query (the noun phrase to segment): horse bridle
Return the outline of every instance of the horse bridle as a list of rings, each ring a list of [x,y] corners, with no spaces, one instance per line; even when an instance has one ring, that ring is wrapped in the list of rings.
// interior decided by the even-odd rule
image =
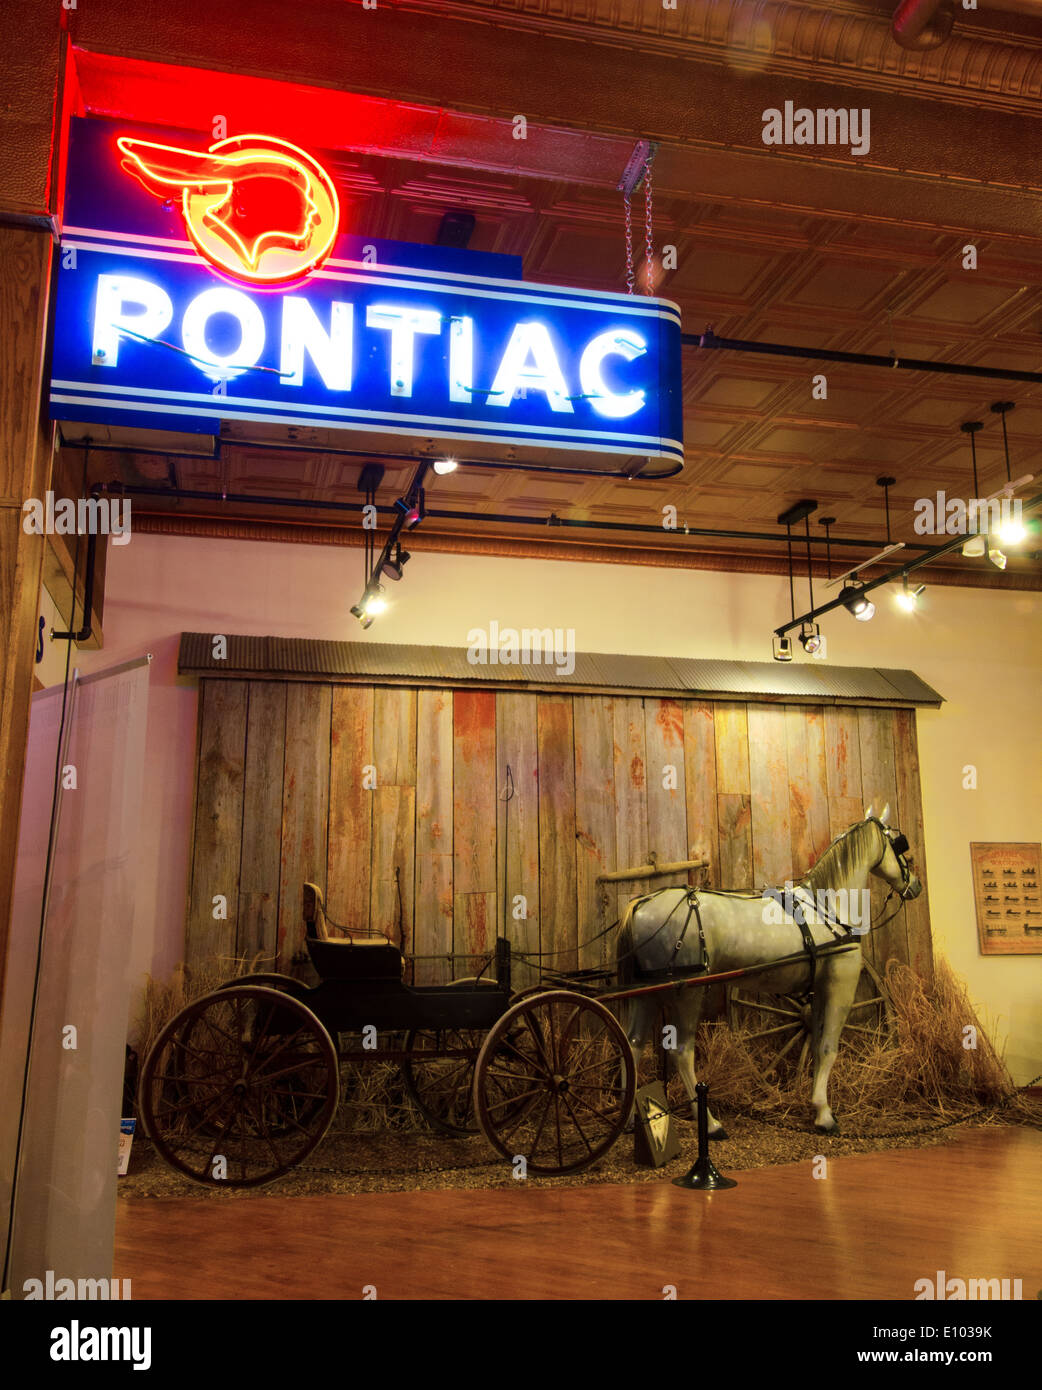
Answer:
[[[874,822],[882,832],[885,844],[893,850],[901,872],[901,884],[899,888],[891,886],[880,908],[880,917],[895,894],[901,899],[894,911],[880,921],[871,922],[867,929],[855,929],[816,904],[815,909],[830,928],[841,927],[848,936],[863,936],[888,924],[909,901],[912,873],[905,857],[910,847],[907,837],[901,831],[886,825],[875,815],[865,819]],[[837,840],[851,833],[857,827],[849,827]]]
[[[900,831],[885,825],[876,817],[871,818],[878,824],[895,855],[901,872],[902,880],[900,889],[891,888],[888,898],[896,891],[904,902],[908,900],[912,874],[909,866],[905,857],[910,849],[908,838]]]

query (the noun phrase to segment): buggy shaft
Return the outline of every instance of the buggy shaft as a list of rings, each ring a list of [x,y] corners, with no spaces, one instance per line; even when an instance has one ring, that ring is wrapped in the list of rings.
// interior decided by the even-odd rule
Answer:
[[[776,960],[725,972],[693,976],[599,994],[595,996],[601,1002],[634,997],[669,990],[678,990],[691,986],[699,986],[743,978],[749,975],[772,970],[792,964],[807,963],[809,958],[805,951]],[[857,943],[828,947],[815,953],[817,959],[860,949]]]

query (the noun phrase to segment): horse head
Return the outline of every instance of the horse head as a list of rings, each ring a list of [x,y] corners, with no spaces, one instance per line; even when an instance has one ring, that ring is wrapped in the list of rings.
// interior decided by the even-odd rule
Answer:
[[[911,866],[911,858],[908,839],[898,828],[889,825],[889,802],[877,816],[871,805],[865,810],[865,823],[872,823],[878,828],[881,838],[881,855],[871,872],[885,881],[905,901],[917,898],[922,890],[922,885]]]

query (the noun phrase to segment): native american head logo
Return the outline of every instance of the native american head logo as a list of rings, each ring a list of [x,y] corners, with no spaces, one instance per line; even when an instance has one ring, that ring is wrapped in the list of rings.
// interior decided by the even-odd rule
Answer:
[[[332,179],[320,165],[296,146],[272,137],[250,135],[223,139],[202,152],[129,137],[118,138],[123,168],[163,202],[178,200],[188,235],[201,255],[222,272],[259,285],[283,284],[301,278],[324,260],[333,246],[338,231],[339,205]]]

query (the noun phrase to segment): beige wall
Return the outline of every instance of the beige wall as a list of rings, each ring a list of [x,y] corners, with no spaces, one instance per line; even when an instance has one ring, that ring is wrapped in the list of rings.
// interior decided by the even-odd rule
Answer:
[[[1042,679],[1042,595],[931,587],[923,597],[923,612],[908,617],[883,598],[874,621],[859,625],[841,611],[823,620],[832,664],[910,667],[947,698],[944,707],[919,713],[921,769],[934,940],[969,986],[1021,1083],[1042,1071],[1042,955],[984,959],[979,955],[971,891],[969,843],[974,840],[1042,841],[1042,758],[1038,737],[1038,697]],[[362,552],[330,547],[140,535],[110,552],[105,605],[106,650],[77,658],[85,672],[146,651],[154,653],[141,873],[144,915],[154,920],[154,949],[134,961],[135,968],[165,973],[181,958],[195,742],[195,685],[176,676],[177,644],[183,630],[355,640],[364,635],[348,611],[362,590]],[[783,578],[549,561],[457,557],[416,552],[400,585],[387,585],[395,604],[369,629],[369,640],[464,646],[471,627],[573,627],[578,650],[769,660],[771,629],[788,611],[787,581]],[[978,790],[962,790],[963,767],[972,762],[978,771]]]

